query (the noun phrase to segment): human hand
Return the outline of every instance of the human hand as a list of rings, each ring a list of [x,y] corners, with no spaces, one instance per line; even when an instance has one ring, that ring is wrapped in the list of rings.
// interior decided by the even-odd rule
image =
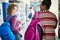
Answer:
[[[18,21],[19,24],[21,24],[21,21]]]

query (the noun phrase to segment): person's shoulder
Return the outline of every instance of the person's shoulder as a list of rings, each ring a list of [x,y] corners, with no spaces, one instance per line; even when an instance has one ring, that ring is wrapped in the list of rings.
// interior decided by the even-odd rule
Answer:
[[[56,16],[54,13],[49,11],[49,13],[55,16]]]
[[[12,18],[17,18],[17,16],[16,15],[12,15]]]
[[[12,15],[12,20],[14,20],[18,17],[16,15]]]
[[[56,15],[52,12],[49,11],[50,14],[56,18]]]
[[[18,17],[15,15],[13,15],[13,17]]]

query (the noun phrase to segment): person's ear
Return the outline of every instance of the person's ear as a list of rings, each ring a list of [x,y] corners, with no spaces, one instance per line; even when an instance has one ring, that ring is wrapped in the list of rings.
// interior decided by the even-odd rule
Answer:
[[[44,9],[46,9],[46,5],[44,5]]]

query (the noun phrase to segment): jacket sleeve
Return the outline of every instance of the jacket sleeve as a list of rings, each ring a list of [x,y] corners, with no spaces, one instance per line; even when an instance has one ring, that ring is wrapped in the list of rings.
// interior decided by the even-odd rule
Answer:
[[[11,27],[13,32],[18,33],[18,29],[17,31],[18,28],[18,24],[19,25],[17,22],[17,17],[15,15],[11,20]]]

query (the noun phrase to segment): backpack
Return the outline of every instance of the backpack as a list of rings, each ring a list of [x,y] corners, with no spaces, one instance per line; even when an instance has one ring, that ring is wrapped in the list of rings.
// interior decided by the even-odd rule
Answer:
[[[12,31],[10,27],[10,23],[9,20],[14,16],[10,16],[7,21],[3,23],[0,27],[0,36],[2,40],[15,40],[15,36]]]
[[[24,40],[42,40],[43,36],[43,31],[41,25],[40,27],[40,23],[39,25],[38,23],[40,19],[36,17],[33,19],[32,20],[25,33]],[[35,13],[35,15],[36,15],[36,14]]]

